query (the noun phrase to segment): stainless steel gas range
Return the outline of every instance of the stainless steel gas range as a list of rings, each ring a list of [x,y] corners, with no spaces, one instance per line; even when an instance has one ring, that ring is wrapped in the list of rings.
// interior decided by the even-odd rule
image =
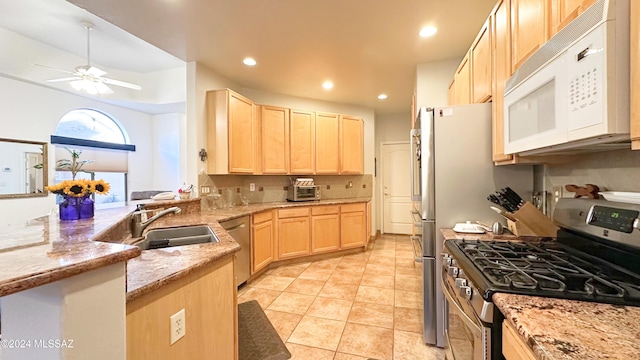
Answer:
[[[470,238],[445,241],[445,253],[443,257],[442,286],[449,308],[445,334],[447,359],[456,360],[502,359],[501,332],[502,315],[492,302],[492,294],[499,292],[625,305],[640,306],[640,205],[583,199],[561,199],[554,212],[553,220],[560,228],[556,241],[549,239],[535,242],[499,241],[483,241]]]

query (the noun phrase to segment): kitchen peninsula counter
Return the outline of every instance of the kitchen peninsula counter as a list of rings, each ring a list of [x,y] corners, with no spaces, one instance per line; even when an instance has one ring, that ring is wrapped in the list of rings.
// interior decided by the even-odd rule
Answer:
[[[640,344],[637,340],[640,336],[640,307],[623,306],[589,302],[500,293],[495,293],[492,298],[495,304],[505,316],[505,320],[511,324],[522,338],[523,343],[530,348],[538,359],[545,360],[588,359],[615,359],[624,360],[632,358],[640,354]]]
[[[23,224],[0,227],[0,297],[50,283],[118,262],[127,261],[127,302],[158,288],[169,282],[179,279],[204,266],[240,250],[239,246],[217,222],[232,219],[272,209],[302,206],[332,205],[370,201],[369,197],[305,202],[284,202],[253,204],[226,209],[203,210],[199,213],[184,213],[162,217],[150,225],[148,229],[166,227],[208,224],[220,238],[220,243],[201,244],[142,251],[138,247],[129,245],[141,239],[114,235],[128,229],[128,216],[140,203],[157,207],[167,207],[197,202],[199,207],[200,199],[161,201],[143,200],[114,205],[110,208],[96,208],[94,218],[75,221],[61,222],[56,215],[46,216],[31,220]]]

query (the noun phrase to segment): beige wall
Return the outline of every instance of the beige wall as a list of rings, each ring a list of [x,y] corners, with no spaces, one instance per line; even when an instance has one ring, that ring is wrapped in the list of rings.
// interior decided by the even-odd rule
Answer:
[[[422,64],[417,65],[417,78],[416,82],[417,98],[417,107],[424,106],[430,107],[448,106],[448,87],[452,80],[456,70],[462,59],[459,58],[440,61]]]

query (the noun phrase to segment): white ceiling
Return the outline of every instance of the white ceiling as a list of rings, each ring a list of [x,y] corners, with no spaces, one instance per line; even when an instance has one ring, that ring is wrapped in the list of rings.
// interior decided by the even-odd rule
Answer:
[[[92,13],[88,13],[62,0],[22,0],[0,2],[0,26],[80,56],[85,57],[85,31],[79,23],[87,18],[97,24],[92,34],[92,60],[112,68],[133,72],[148,72],[180,66],[183,61],[196,61],[248,88],[302,97],[369,107],[380,113],[409,112],[417,64],[462,57],[495,4],[496,0],[177,0],[68,0]],[[418,32],[424,25],[435,25],[440,29],[433,38],[419,38]],[[252,68],[244,66],[241,61],[244,56],[253,56],[259,64]],[[324,91],[320,84],[328,78],[335,83],[334,90]],[[385,101],[376,100],[377,95],[384,92],[390,97]]]

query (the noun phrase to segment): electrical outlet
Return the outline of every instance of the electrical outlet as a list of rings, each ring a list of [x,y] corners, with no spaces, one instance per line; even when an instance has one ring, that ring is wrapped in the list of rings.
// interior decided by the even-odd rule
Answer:
[[[562,186],[556,186],[552,187],[552,192],[553,204],[555,205],[559,200],[559,199],[563,197],[563,190]]]
[[[172,345],[186,334],[186,328],[185,309],[182,309],[170,317],[170,332],[171,340],[170,345]]]
[[[209,194],[211,192],[211,188],[208,186],[201,186],[201,190],[200,193],[203,194]]]
[[[249,190],[253,192],[254,191],[256,190],[255,183],[250,183],[249,186]]]

